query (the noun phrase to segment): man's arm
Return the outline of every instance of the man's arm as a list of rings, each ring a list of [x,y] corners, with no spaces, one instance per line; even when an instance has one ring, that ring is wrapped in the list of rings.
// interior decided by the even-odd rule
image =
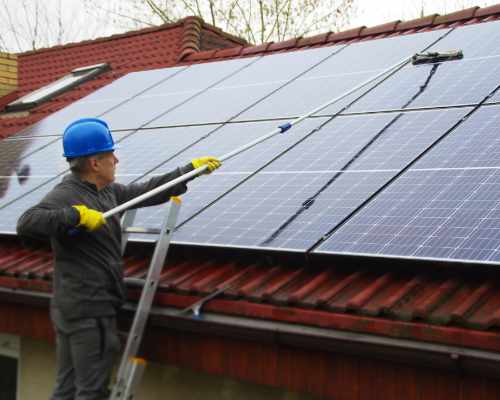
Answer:
[[[191,163],[160,176],[156,176],[144,182],[133,183],[128,185],[114,184],[115,191],[119,205],[128,201],[156,188],[193,170],[194,168]],[[159,193],[154,196],[139,203],[131,208],[136,208],[145,207],[164,203],[169,200],[170,197],[180,195],[187,191],[187,187],[186,182],[182,182],[168,189]]]
[[[69,205],[62,190],[57,186],[38,204],[25,211],[19,219],[17,223],[17,233],[22,236],[38,237],[56,236],[67,233],[70,228],[77,226],[80,221],[80,215],[78,211]]]

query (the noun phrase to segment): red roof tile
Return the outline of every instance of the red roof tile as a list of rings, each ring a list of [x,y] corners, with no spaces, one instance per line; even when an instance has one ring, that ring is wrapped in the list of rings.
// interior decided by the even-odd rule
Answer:
[[[474,17],[476,13],[479,8],[477,5],[476,7],[472,7],[467,9],[452,13],[441,16],[437,16],[435,20],[434,19],[434,24],[439,25],[437,24],[451,23],[470,19]]]
[[[433,15],[426,16],[421,18],[408,21],[401,21],[397,26],[395,30],[400,31],[414,29],[418,28],[422,28],[433,25],[434,21],[438,15],[439,14],[431,14]]]
[[[394,32],[397,28],[398,24],[402,21],[398,20],[376,26],[363,29],[360,33],[360,36],[370,36],[379,34],[386,33]]]
[[[199,258],[180,259],[167,265],[160,279],[158,300],[161,304],[181,307],[191,304],[194,298],[201,298],[222,288],[227,288],[224,294],[206,304],[209,310],[243,316],[250,314],[253,318],[270,318],[277,321],[292,322],[321,327],[328,326],[361,332],[371,332],[373,325],[361,323],[366,316],[381,322],[384,334],[398,338],[432,341],[440,343],[463,345],[468,333],[475,338],[475,332],[500,329],[500,287],[487,273],[477,272],[472,279],[469,274],[452,271],[424,271],[408,268],[404,271],[381,267],[376,271],[351,270],[344,266],[326,265],[310,267],[282,265],[271,267],[241,260],[219,259],[203,257]],[[0,278],[0,286],[46,292],[50,290],[50,281],[52,274],[51,255],[48,250],[40,249],[35,251],[24,249],[19,244],[0,244],[0,275],[14,279]],[[148,265],[146,258],[126,257],[125,277],[144,278]],[[477,348],[500,351],[499,341],[495,343],[476,343]],[[262,307],[269,307],[273,314],[258,314]],[[461,336],[457,338],[450,334],[461,329]],[[171,302],[174,292],[177,297]]]

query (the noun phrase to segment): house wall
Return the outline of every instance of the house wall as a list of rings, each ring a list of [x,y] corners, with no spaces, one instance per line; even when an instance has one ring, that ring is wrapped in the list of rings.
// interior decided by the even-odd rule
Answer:
[[[262,385],[247,383],[228,378],[224,378],[180,368],[150,363],[147,367],[137,399],[162,400],[167,398],[178,399],[223,400],[227,399],[242,400],[313,400],[311,396],[301,395]],[[48,400],[55,380],[55,346],[44,341],[24,338],[21,341],[19,400]]]
[[[0,97],[1,97],[11,92],[17,88],[18,81],[17,66],[17,56],[13,54],[6,53],[0,52]]]
[[[339,400],[448,400],[452,399],[469,400],[500,400],[500,375],[495,379],[479,375],[471,375],[459,370],[455,371],[435,369],[431,366],[407,365],[404,359],[388,361],[370,358],[363,354],[342,355],[336,352],[296,348],[273,342],[269,343],[224,337],[219,335],[180,332],[154,327],[148,330],[145,338],[147,359],[165,365],[174,365],[179,368],[150,366],[147,370],[145,388],[151,400],[159,399],[159,393],[191,393],[182,397],[196,399],[203,393],[203,400],[232,398],[237,399],[255,398],[270,399],[309,399],[313,398]],[[8,333],[21,336],[21,380],[20,389],[23,395],[18,400],[29,400],[46,399],[54,378],[54,356],[53,335],[47,308],[0,301],[0,332]],[[312,397],[293,395],[286,392],[307,393]]]

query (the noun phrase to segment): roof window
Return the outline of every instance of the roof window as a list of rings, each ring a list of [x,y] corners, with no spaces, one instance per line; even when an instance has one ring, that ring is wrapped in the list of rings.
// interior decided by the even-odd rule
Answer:
[[[10,103],[6,107],[6,111],[23,111],[34,107],[82,83],[91,79],[105,71],[109,70],[109,66],[106,62],[101,64],[99,64],[78,68],[73,70],[68,74],[55,81],[28,94]]]

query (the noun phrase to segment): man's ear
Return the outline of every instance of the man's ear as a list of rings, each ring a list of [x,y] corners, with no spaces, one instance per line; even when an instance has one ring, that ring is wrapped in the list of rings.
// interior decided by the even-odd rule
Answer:
[[[95,157],[90,157],[88,160],[88,164],[90,171],[94,172],[98,170],[98,159]]]

